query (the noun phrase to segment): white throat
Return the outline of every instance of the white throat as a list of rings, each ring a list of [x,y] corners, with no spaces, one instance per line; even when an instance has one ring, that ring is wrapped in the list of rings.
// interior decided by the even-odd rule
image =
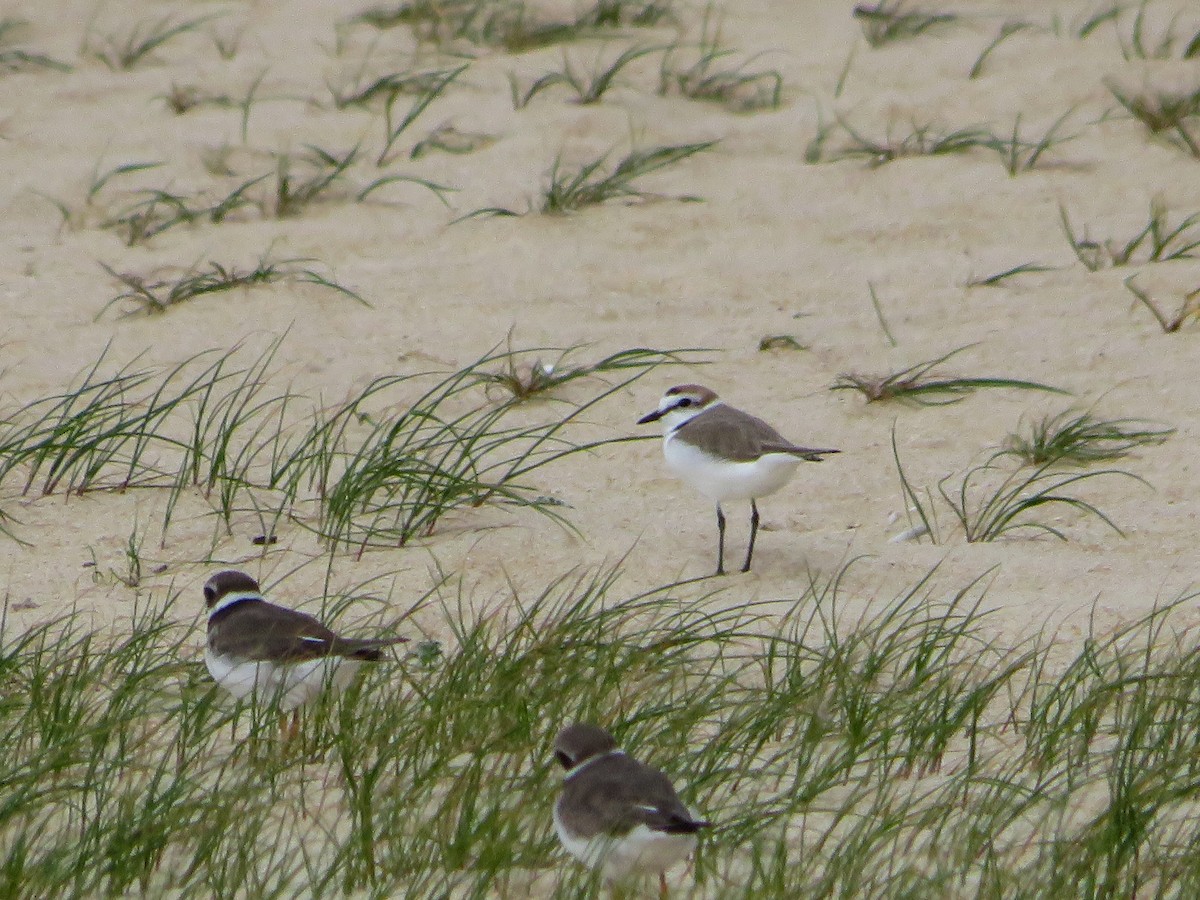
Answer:
[[[694,418],[720,405],[723,402],[718,399],[703,406],[675,407],[663,415],[664,431],[667,436],[672,435]]]
[[[624,755],[624,751],[620,749],[616,749],[594,756],[576,766],[564,775],[563,782],[567,782],[598,761],[614,755]]]
[[[220,612],[238,603],[251,600],[263,601],[264,599],[260,593],[246,591],[248,592],[234,592],[226,595],[219,600],[212,608],[209,613],[210,618]]]

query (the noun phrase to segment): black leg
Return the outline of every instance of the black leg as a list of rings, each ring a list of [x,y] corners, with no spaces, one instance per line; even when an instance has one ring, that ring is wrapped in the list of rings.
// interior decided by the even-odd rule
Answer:
[[[753,499],[751,500],[752,508],[750,538],[744,565],[740,571],[747,572],[751,569],[751,562],[754,549],[756,536],[759,525],[759,513],[757,509],[756,503]]]
[[[718,563],[715,575],[721,575],[725,574],[723,564],[724,543],[725,535],[726,520],[720,505],[718,502],[716,509],[719,536],[718,553]]]

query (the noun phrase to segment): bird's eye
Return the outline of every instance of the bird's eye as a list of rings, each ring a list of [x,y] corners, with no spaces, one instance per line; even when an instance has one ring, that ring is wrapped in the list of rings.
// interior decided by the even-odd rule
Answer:
[[[203,590],[204,595],[207,602],[211,603],[215,600],[216,592],[212,586],[206,585]]]
[[[564,769],[570,769],[572,766],[572,761],[568,755],[561,751],[557,751],[555,754],[557,760]]]
[[[681,399],[677,402],[676,407],[683,408],[691,406],[693,402],[691,398],[686,397]]]

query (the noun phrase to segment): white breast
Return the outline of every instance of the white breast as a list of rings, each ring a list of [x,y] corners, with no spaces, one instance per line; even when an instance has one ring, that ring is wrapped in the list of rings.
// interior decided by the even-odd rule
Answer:
[[[288,711],[312,701],[328,686],[334,689],[343,689],[351,680],[360,663],[356,660],[333,656],[285,665],[268,662],[245,662],[215,653],[206,647],[205,660],[208,670],[216,682],[239,700],[255,694],[260,701],[265,701],[278,694],[280,710]]]
[[[789,454],[767,454],[749,463],[715,458],[671,433],[664,438],[664,456],[669,467],[677,476],[691,484],[704,495],[718,502],[741,500],[763,497],[780,489],[790,480],[801,460]]]
[[[691,834],[678,835],[655,831],[644,825],[639,825],[623,836],[586,838],[569,832],[560,819],[556,805],[553,818],[556,832],[565,849],[574,857],[591,868],[599,867],[604,877],[610,881],[619,881],[636,874],[655,874],[664,872],[672,866],[688,857],[695,849],[698,840]]]

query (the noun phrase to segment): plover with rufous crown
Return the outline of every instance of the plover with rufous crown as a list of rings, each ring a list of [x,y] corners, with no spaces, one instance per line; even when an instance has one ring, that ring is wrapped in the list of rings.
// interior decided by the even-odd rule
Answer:
[[[565,849],[588,867],[599,868],[604,879],[614,886],[635,875],[658,874],[660,897],[667,897],[666,870],[690,856],[697,844],[697,833],[711,824],[694,817],[679,798],[669,778],[660,771],[625,754],[608,732],[592,724],[576,723],[561,730],[554,743],[554,755],[566,771],[561,792],[553,811],[555,829]]]
[[[359,639],[341,637],[311,615],[265,601],[257,580],[242,572],[227,569],[210,577],[202,589],[209,612],[205,658],[208,670],[216,682],[236,698],[277,699],[281,713],[292,711],[291,737],[299,727],[298,710],[328,688],[342,689],[350,682],[361,662],[381,660],[383,648],[408,641],[402,637]]]
[[[776,492],[788,482],[801,461],[821,462],[823,456],[840,451],[798,446],[790,442],[765,421],[722,402],[716,393],[702,385],[686,384],[670,388],[661,399],[657,409],[638,420],[639,425],[662,419],[664,431],[663,453],[669,468],[679,477],[716,502],[719,544],[716,574],[724,575],[724,542],[726,521],[721,502],[749,499],[751,504],[750,537],[742,572],[750,571],[759,521],[757,499]]]

